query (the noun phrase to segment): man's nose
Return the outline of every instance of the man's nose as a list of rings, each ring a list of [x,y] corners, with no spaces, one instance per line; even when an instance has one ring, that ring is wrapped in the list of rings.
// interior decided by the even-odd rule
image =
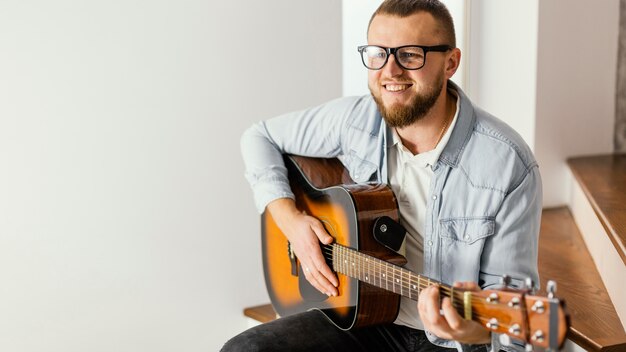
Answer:
[[[402,74],[404,69],[398,65],[395,54],[390,54],[388,58],[388,60],[384,67],[383,66],[384,73],[392,77],[397,76]]]

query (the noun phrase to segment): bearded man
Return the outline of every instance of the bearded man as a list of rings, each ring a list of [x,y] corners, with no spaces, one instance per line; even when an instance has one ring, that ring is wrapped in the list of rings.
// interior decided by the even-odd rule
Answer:
[[[397,199],[401,223],[406,229],[406,268],[444,283],[468,288],[485,289],[499,285],[501,276],[510,275],[512,286],[521,287],[526,277],[538,284],[537,249],[542,200],[541,181],[537,164],[531,151],[519,135],[503,122],[474,106],[461,89],[450,80],[459,67],[461,52],[456,46],[453,22],[448,10],[437,0],[386,0],[373,15],[368,30],[368,44],[358,48],[362,63],[368,70],[368,83],[371,95],[341,98],[313,108],[280,116],[254,125],[244,133],[241,143],[247,178],[252,187],[259,212],[268,211],[289,241],[309,283],[321,292],[330,296],[337,295],[338,278],[326,263],[319,246],[333,241],[319,220],[299,211],[295,205],[282,155],[288,154],[339,159],[356,182],[389,184]],[[418,303],[402,298],[398,315],[394,323],[342,331],[315,310],[281,318],[251,329],[230,340],[222,350],[287,351],[425,351],[455,348],[459,350],[483,350],[499,348],[496,338],[480,324],[460,317],[447,298],[440,299],[438,287],[434,286],[420,292]]]

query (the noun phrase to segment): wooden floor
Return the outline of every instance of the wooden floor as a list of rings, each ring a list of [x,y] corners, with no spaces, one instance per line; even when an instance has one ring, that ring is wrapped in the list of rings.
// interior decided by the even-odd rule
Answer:
[[[557,297],[566,301],[567,310],[570,316],[572,325],[567,337],[583,348],[593,351],[626,351],[626,332],[621,324],[602,281],[568,208],[563,207],[544,210],[542,219],[539,246],[539,269],[543,288],[548,279],[554,280],[558,283]],[[245,315],[261,322],[267,322],[277,318],[270,304],[244,309]],[[544,296],[546,291],[540,291]]]

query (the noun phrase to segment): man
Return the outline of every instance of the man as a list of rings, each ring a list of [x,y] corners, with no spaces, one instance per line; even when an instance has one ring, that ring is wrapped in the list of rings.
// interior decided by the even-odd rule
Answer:
[[[527,276],[538,282],[537,263],[537,245],[541,206],[541,183],[536,161],[520,136],[502,122],[474,106],[459,88],[449,80],[457,70],[461,54],[456,45],[452,18],[442,3],[426,0],[386,0],[373,14],[368,31],[368,46],[358,47],[363,63],[367,68],[370,96],[342,98],[305,111],[287,114],[252,126],[242,136],[242,150],[248,179],[252,186],[259,211],[269,211],[289,241],[304,269],[306,279],[318,290],[329,295],[337,295],[338,278],[325,263],[319,245],[334,241],[318,220],[300,212],[295,207],[281,155],[285,153],[319,157],[338,157],[356,182],[382,182],[390,185],[398,200],[401,222],[407,230],[407,268],[442,282],[470,289],[491,288],[498,285],[503,274],[511,275],[513,286],[520,286]],[[403,299],[395,324],[340,331],[316,310],[282,318],[249,330],[230,340],[223,350],[339,351],[352,350],[375,351],[423,351],[456,348],[460,350],[485,350],[490,346],[497,349],[497,338],[477,322],[461,319],[446,297],[440,303],[438,287],[422,290],[417,303]]]

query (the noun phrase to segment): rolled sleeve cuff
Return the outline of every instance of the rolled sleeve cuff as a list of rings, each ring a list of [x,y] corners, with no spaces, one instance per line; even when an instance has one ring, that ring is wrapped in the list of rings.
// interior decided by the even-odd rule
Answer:
[[[257,210],[261,215],[265,210],[266,206],[273,201],[277,199],[286,198],[295,199],[295,196],[288,186],[284,181],[276,179],[267,179],[263,180],[259,180],[253,187],[254,199]]]

